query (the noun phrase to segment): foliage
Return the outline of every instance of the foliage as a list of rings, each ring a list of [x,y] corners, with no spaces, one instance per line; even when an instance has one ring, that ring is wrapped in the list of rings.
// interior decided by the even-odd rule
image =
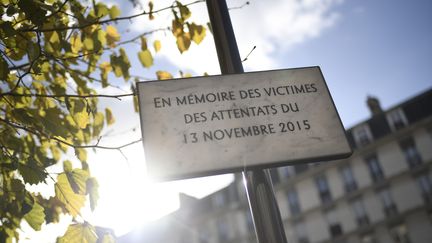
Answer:
[[[170,31],[175,39],[178,49],[182,53],[188,50],[192,42],[199,44],[206,35],[206,27],[189,21],[191,14],[188,6],[204,1],[200,0],[185,5],[177,1],[167,7],[155,9],[152,1],[138,14],[130,16],[123,16],[118,5],[108,6],[102,2],[78,0],[0,0],[0,118],[0,242],[11,242],[19,239],[19,230],[24,219],[34,230],[41,230],[43,225],[58,222],[61,214],[70,214],[73,218],[73,222],[58,242],[113,242],[113,237],[109,230],[100,230],[86,222],[80,213],[88,199],[91,210],[95,209],[99,195],[97,179],[92,176],[87,159],[87,149],[120,149],[137,141],[116,147],[101,146],[99,143],[103,128],[114,123],[115,119],[111,110],[99,111],[98,98],[110,98],[119,99],[125,96],[135,96],[134,82],[131,78],[131,60],[136,57],[145,69],[154,65],[154,55],[161,50],[162,46],[159,40],[149,43],[146,37],[156,31]],[[119,32],[122,21],[130,21],[136,18],[148,18],[149,22],[161,11],[170,11],[173,19],[166,29],[160,29],[143,33],[136,37],[125,40]],[[113,76],[123,79],[132,86],[132,93],[113,95],[105,95],[95,91],[114,85],[112,81]],[[37,185],[45,183],[54,187],[55,195],[51,197],[46,197],[36,192],[30,192],[27,185]],[[137,56],[128,54],[127,45],[137,42],[142,46]],[[157,71],[155,75],[160,79],[173,78],[171,74],[165,71]],[[74,167],[72,161],[66,160],[72,152],[82,164]],[[61,171],[53,174],[51,168],[60,168],[59,164],[63,163]]]

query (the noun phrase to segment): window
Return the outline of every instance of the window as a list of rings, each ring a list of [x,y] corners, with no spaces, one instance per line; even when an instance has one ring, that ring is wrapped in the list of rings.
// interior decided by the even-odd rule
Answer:
[[[421,156],[420,155],[417,149],[414,141],[411,137],[400,142],[400,146],[405,156],[405,158],[410,168],[413,168],[421,164],[422,162]]]
[[[228,241],[229,237],[229,228],[227,224],[223,221],[222,220],[218,220],[217,223],[217,229],[219,242],[224,242]]]
[[[308,168],[308,164],[298,164],[294,165],[294,170],[296,174],[299,174],[305,172]]]
[[[226,200],[225,195],[223,192],[224,191],[219,191],[221,192],[216,192],[213,197],[212,199],[213,205],[213,207],[218,208],[222,207],[223,206],[224,206]]]
[[[207,230],[203,228],[199,230],[199,236],[198,234],[199,241],[197,242],[202,243],[208,243],[210,242],[210,238]]]
[[[369,225],[369,219],[364,205],[362,200],[360,199],[356,199],[358,200],[353,201],[352,206],[357,222],[359,226]]]
[[[367,164],[373,181],[375,182],[383,179],[383,172],[381,168],[381,166],[379,162],[376,153],[365,158]]]
[[[352,130],[353,132],[354,139],[359,148],[366,145],[372,142],[373,139],[372,134],[367,124],[363,124],[365,125],[359,126],[357,127]]]
[[[375,235],[370,234],[366,234],[366,235],[361,236],[361,241],[359,242],[364,243],[377,243],[377,241],[374,236]]]
[[[254,224],[252,216],[250,212],[248,211],[245,212],[246,217],[246,221],[247,227],[248,232],[254,232]]]
[[[386,116],[388,122],[392,130],[395,131],[400,129],[404,127],[408,124],[408,122],[402,110],[402,109],[398,108],[400,109],[393,110],[389,112],[388,113]]]
[[[291,171],[292,167],[290,166],[284,166],[286,167],[281,167],[279,168],[280,172],[282,178],[289,178],[292,174],[292,169]]]
[[[390,233],[395,243],[410,243],[411,241],[409,240],[408,231],[406,225],[403,223],[393,227],[390,229]]]
[[[416,178],[422,194],[423,198],[426,203],[431,203],[432,201],[432,185],[431,180],[428,174],[422,174]]]
[[[340,170],[341,174],[345,187],[345,191],[347,192],[351,192],[356,190],[357,188],[357,184],[355,179],[351,168],[349,165],[344,165]]]
[[[384,211],[387,217],[388,216],[393,216],[397,214],[397,209],[392,197],[388,188],[385,188],[378,192],[380,198],[382,202]]]
[[[294,230],[297,238],[297,242],[300,243],[308,243],[309,241],[307,235],[308,235],[306,229],[304,222],[297,222],[294,227]]]
[[[289,208],[292,215],[298,215],[300,212],[301,211],[299,202],[298,197],[297,190],[296,192],[293,188],[292,190],[288,191],[287,196],[288,198]]]
[[[327,178],[323,175],[316,177],[315,180],[322,203],[325,204],[331,202],[332,198],[330,191],[329,184],[328,186]]]
[[[343,234],[343,231],[342,226],[339,221],[335,210],[330,210],[326,212],[326,218],[329,225],[329,231],[332,238],[334,238]]]
[[[274,169],[270,169],[270,173],[271,179],[273,184],[278,184],[280,182],[280,178],[278,172],[278,171],[275,167]]]

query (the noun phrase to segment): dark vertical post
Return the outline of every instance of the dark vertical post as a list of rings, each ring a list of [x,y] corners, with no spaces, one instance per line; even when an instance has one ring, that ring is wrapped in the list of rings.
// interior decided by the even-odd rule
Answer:
[[[250,207],[253,218],[257,238],[259,243],[287,243],[283,225],[271,182],[269,170],[245,170],[243,173],[244,180]],[[222,74],[228,74],[243,73],[243,68],[227,7],[225,0],[206,0],[212,29],[220,66]]]

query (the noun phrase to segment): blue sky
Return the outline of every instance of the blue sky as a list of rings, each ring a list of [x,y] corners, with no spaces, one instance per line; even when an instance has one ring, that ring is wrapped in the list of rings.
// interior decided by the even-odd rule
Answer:
[[[377,96],[385,109],[432,87],[432,2],[425,0],[404,1],[400,0],[282,0],[262,1],[252,0],[250,5],[238,10],[231,11],[232,20],[240,51],[243,57],[256,45],[256,49],[244,64],[245,71],[255,71],[320,65],[344,125],[348,128],[370,117],[365,103],[367,95]],[[176,196],[179,191],[198,196],[203,196],[228,183],[232,177],[226,176],[160,184],[150,184],[144,179],[145,169],[142,146],[139,144],[123,151],[129,159],[120,174],[118,165],[125,159],[116,152],[98,153],[93,159],[106,161],[96,170],[100,172],[101,196],[107,203],[101,202],[95,217],[97,223],[103,222],[109,227],[114,227],[121,235],[142,223],[144,218],[151,219],[175,209],[179,205]],[[139,50],[139,45],[129,47],[128,51],[133,67],[131,73],[153,78],[156,70],[166,70],[175,73],[181,70],[200,76],[205,72],[212,74],[219,74],[219,68],[212,36],[208,35],[199,46],[193,44],[188,52],[180,54],[170,33],[160,32],[149,38],[149,42],[158,39],[162,41],[162,51],[155,55],[155,65],[149,69],[142,68],[134,54]],[[132,127],[139,128],[132,134],[127,134],[127,139],[140,138],[138,115],[132,111],[130,100],[126,99],[119,103],[111,104],[118,124],[110,130],[117,131],[124,131]],[[151,23],[145,18],[125,24],[130,30],[132,35],[148,30],[169,25],[167,16],[160,14]],[[200,24],[205,24],[208,20],[205,4],[191,6],[193,20]],[[155,1],[155,9],[169,5],[171,1]],[[228,6],[240,6],[246,1],[230,0]],[[114,205],[125,205],[131,212],[115,210]],[[139,11],[135,9],[131,12],[123,11],[126,15]],[[102,216],[110,215],[109,219]]]
[[[432,87],[432,0],[275,0],[267,1],[251,0],[249,5],[241,9],[231,11],[232,20],[240,51],[243,57],[256,45],[256,49],[244,64],[245,71],[255,71],[319,65],[322,70],[344,125],[348,128],[368,118],[369,112],[365,103],[367,95],[378,96],[384,110]],[[144,152],[141,143],[122,150],[126,158],[117,151],[99,151],[89,155],[94,173],[98,178],[100,186],[100,201],[95,213],[90,215],[88,220],[98,225],[114,228],[118,234],[123,234],[144,223],[176,209],[178,205],[177,193],[182,192],[201,197],[228,183],[232,179],[229,175],[216,177],[158,184],[153,184],[145,178]],[[155,77],[156,70],[166,70],[176,74],[181,70],[197,75],[220,73],[212,37],[208,35],[198,47],[193,43],[188,53],[180,54],[170,33],[160,32],[149,38],[149,42],[158,39],[162,41],[162,51],[154,56],[156,65],[148,69],[142,68],[135,53],[139,52],[140,44],[128,46],[127,51],[133,66],[131,73],[146,77]],[[110,135],[103,138],[104,145],[116,145],[140,138],[139,117],[134,113],[131,98],[120,101],[101,100],[102,106],[111,106],[117,123],[104,132]],[[170,25],[167,15],[160,14],[150,23],[146,17],[129,22],[120,23],[124,29],[118,29],[123,36],[134,36],[147,30]],[[206,6],[202,3],[192,7],[192,19],[201,25],[208,22]],[[122,15],[126,16],[141,10],[132,8],[128,2],[122,2]],[[155,9],[170,5],[173,1],[155,1]],[[246,2],[242,0],[228,0],[228,6],[239,6]],[[128,90],[130,86],[121,81],[116,81],[112,75],[110,80]],[[104,89],[101,93],[120,93],[119,89]]]

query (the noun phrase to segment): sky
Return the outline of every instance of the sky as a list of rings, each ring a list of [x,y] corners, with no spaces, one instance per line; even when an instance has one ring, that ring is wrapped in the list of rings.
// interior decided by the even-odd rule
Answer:
[[[277,0],[265,1],[251,0],[249,5],[229,11],[242,59],[256,46],[254,50],[243,64],[245,71],[257,71],[312,66],[320,66],[344,126],[349,128],[362,121],[368,119],[370,115],[365,102],[368,95],[376,96],[385,110],[432,87],[432,0]],[[197,197],[202,197],[229,183],[232,179],[232,175],[225,175],[174,182],[156,183],[146,177],[145,160],[142,144],[135,144],[120,151],[98,151],[89,155],[93,173],[99,179],[100,195],[99,205],[94,213],[86,212],[89,221],[101,226],[114,228],[117,235],[122,235],[176,209],[179,205],[177,193],[184,192]],[[160,39],[162,43],[161,52],[155,55],[155,65],[149,69],[142,68],[137,58],[132,58],[132,74],[152,78],[156,70],[165,70],[178,74],[179,69],[200,77],[205,71],[211,75],[220,73],[213,38],[209,33],[199,46],[193,44],[188,52],[180,54],[170,33],[158,32],[148,40]],[[131,99],[126,98],[121,101],[101,100],[101,108],[110,106],[116,118],[116,124],[106,130],[101,144],[115,145],[141,138],[138,114],[134,113]],[[123,36],[132,36],[159,27],[167,27],[169,17],[160,13],[150,24],[147,18],[141,18],[131,22],[121,23]],[[207,24],[208,18],[205,3],[191,6],[193,20],[200,24]],[[129,15],[141,11],[124,1],[122,5],[122,15]],[[113,81],[122,89],[103,89],[100,93],[118,93],[129,89],[121,82]],[[228,0],[228,7],[242,6],[246,1],[237,0]],[[154,1],[155,9],[170,5],[171,1]],[[141,46],[133,45],[126,50],[130,57],[134,55]],[[54,226],[43,226],[47,229]]]

